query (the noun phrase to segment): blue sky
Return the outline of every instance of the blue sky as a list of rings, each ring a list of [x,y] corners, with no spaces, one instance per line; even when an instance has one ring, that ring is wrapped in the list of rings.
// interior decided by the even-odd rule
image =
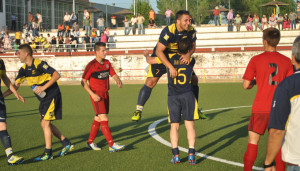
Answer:
[[[108,5],[112,5],[112,3],[115,3],[115,6],[126,8],[128,8],[128,10],[133,3],[133,0],[88,0],[91,2],[95,2],[101,4],[105,4],[107,3]],[[149,0],[150,5],[151,5],[155,12],[158,12],[158,10],[156,6],[156,0]]]

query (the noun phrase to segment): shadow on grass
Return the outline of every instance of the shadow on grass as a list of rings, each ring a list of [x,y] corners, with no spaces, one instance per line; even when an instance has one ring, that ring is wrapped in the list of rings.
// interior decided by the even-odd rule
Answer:
[[[17,100],[17,98],[13,97],[9,98],[5,98],[5,101]],[[36,98],[36,96],[26,96],[28,97],[22,97],[26,100],[27,99],[33,98]]]
[[[10,112],[6,114],[12,114],[23,113],[27,112],[38,111],[38,109],[31,109],[33,110],[28,110],[15,112]]]

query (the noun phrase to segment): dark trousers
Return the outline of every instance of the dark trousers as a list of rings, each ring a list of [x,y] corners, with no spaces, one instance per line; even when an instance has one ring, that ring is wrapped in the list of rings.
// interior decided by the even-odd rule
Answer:
[[[16,21],[14,20],[12,20],[11,30],[14,30],[15,32],[16,28]]]

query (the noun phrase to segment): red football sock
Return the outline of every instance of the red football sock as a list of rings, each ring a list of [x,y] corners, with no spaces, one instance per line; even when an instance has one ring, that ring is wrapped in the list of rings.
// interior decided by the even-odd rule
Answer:
[[[108,121],[102,121],[100,122],[101,124],[101,130],[107,141],[110,147],[112,147],[114,143],[110,130],[110,129],[108,125]]]
[[[94,140],[97,135],[98,131],[99,131],[100,123],[100,122],[94,120],[92,125],[91,128],[90,135],[88,141],[89,144],[91,144]]]
[[[252,171],[252,168],[257,156],[257,146],[256,144],[252,144],[248,143],[247,149],[244,155],[244,171]]]
[[[276,156],[275,160],[276,166],[276,170],[279,171],[285,171],[285,163],[282,159],[281,148],[280,149]]]

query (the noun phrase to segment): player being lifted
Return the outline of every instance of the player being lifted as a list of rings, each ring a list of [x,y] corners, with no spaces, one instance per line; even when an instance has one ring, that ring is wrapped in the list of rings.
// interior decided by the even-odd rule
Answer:
[[[4,100],[4,98],[2,94],[1,87],[0,88],[0,138],[1,142],[5,149],[5,152],[7,156],[9,165],[15,165],[23,163],[24,159],[23,157],[19,157],[15,155],[13,155],[13,153],[10,136],[9,135],[7,131],[6,116],[6,106]],[[25,102],[22,96],[19,95],[15,89],[13,85],[10,81],[6,74],[6,70],[4,62],[1,58],[0,60],[0,85],[1,83],[1,79],[2,79],[5,85],[13,92],[17,99],[22,101],[23,103]]]
[[[256,83],[257,87],[257,91],[255,99],[253,103],[252,109],[252,113],[250,119],[248,130],[249,137],[247,149],[244,155],[244,171],[251,171],[253,164],[256,159],[257,153],[257,145],[260,139],[260,136],[264,134],[268,126],[272,100],[274,92],[278,84],[284,79],[289,76],[293,74],[293,67],[290,59],[280,53],[276,52],[276,48],[280,40],[280,31],[275,28],[268,28],[263,31],[263,39],[264,51],[263,53],[253,57],[250,61],[246,69],[243,79],[244,79],[243,86],[244,89],[251,89]],[[276,165],[277,171],[285,171],[285,164],[281,158],[281,151],[277,154],[276,161]]]
[[[186,38],[190,39],[193,43],[192,49],[188,53],[181,56],[181,60],[185,63],[188,64],[191,55],[195,52],[196,46],[196,32],[191,25],[191,21],[190,12],[183,10],[176,12],[176,23],[168,26],[163,29],[160,35],[159,40],[156,46],[153,51],[152,57],[162,56],[167,59],[166,56],[170,53],[176,53],[178,48],[177,44],[181,38]],[[152,89],[153,89],[162,75],[166,73],[166,67],[162,64],[150,64],[147,77],[145,84],[141,89],[139,94],[137,103],[136,110],[133,114],[132,121],[140,121],[142,112],[144,106],[151,94]],[[199,89],[198,84],[198,78],[193,71],[192,79],[193,91],[196,99],[198,100]],[[203,119],[208,118],[199,110],[200,118]],[[172,75],[177,74],[177,71],[171,70]],[[146,53],[145,56],[149,56]]]
[[[110,87],[109,84],[109,75],[116,81],[118,87],[121,88],[122,84],[121,80],[115,72],[109,61],[105,59],[106,55],[106,44],[102,42],[96,42],[94,49],[96,54],[96,58],[90,62],[88,64],[85,69],[83,74],[81,83],[84,88],[90,96],[91,101],[95,111],[95,115],[87,145],[90,149],[95,150],[102,150],[93,142],[99,130],[101,124],[101,130],[107,141],[109,145],[109,152],[113,152],[125,149],[125,145],[120,145],[114,142],[108,124],[109,102],[109,96],[108,92]]]
[[[190,52],[193,48],[193,44],[191,40],[187,38],[184,38],[179,41],[178,45],[178,49],[177,53],[169,54],[169,60],[164,60],[160,61],[161,58],[158,59],[156,58],[147,57],[147,63],[152,64],[163,63],[168,69],[168,100],[169,122],[171,123],[170,138],[172,149],[173,157],[172,155],[171,163],[180,163],[178,144],[179,137],[178,132],[182,113],[185,125],[187,132],[187,136],[189,147],[189,155],[188,159],[190,164],[196,164],[195,155],[195,147],[196,133],[194,127],[194,120],[199,119],[198,108],[198,103],[194,95],[193,90],[193,86],[191,83],[193,68],[195,62],[195,58],[190,58],[189,64],[187,65],[180,60],[181,56],[186,54]],[[174,73],[171,73],[171,65],[173,70],[177,70],[177,77],[174,77]]]
[[[56,136],[61,142],[64,148],[59,152],[58,156],[62,156],[73,149],[73,146],[67,138],[62,134],[58,128],[51,123],[51,121],[58,120],[62,119],[62,102],[61,93],[57,81],[60,77],[59,73],[53,68],[47,64],[47,62],[36,59],[32,57],[33,52],[31,48],[28,44],[24,44],[19,46],[18,56],[20,60],[24,64],[20,69],[15,81],[14,86],[18,89],[23,82],[27,79],[28,85],[37,87],[33,90],[40,103],[39,107],[41,126],[44,132],[45,144],[45,149],[44,153],[40,156],[33,159],[36,161],[40,161],[53,159],[52,152],[52,135]],[[9,90],[4,93],[4,96],[9,96],[12,92]],[[40,96],[45,93],[47,94],[43,97]]]

